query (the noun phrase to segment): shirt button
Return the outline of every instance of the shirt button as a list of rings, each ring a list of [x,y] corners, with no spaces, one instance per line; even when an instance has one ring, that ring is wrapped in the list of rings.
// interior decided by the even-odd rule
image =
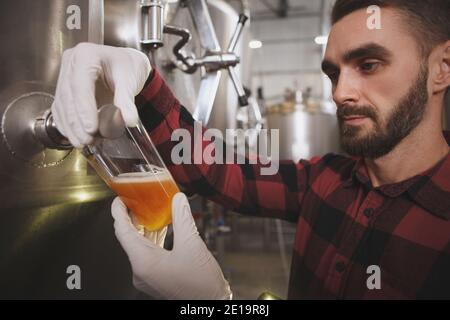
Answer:
[[[372,217],[374,213],[374,209],[372,208],[367,208],[364,210],[364,214],[367,218],[371,218]]]
[[[338,271],[340,273],[344,272],[346,267],[346,264],[342,261],[338,262],[337,262],[335,266],[336,271]]]

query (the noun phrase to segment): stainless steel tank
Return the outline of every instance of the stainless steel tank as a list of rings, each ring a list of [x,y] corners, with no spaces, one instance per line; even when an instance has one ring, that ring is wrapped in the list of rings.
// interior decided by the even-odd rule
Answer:
[[[31,119],[51,106],[63,51],[81,42],[103,43],[139,47],[136,43],[123,42],[123,35],[133,37],[133,30],[126,27],[134,24],[137,18],[136,1],[103,0],[2,0],[0,4],[0,75],[0,118],[0,298],[59,298],[66,299],[89,298],[136,298],[139,294],[132,286],[130,265],[126,256],[114,236],[110,208],[112,194],[77,151],[65,150],[60,151],[44,149],[30,134]],[[198,76],[187,75],[165,67],[170,58],[167,53],[170,48],[170,43],[157,53],[157,61],[168,82],[182,102],[191,110],[197,99]],[[236,22],[229,7],[222,1],[208,1],[214,21],[220,23],[219,38],[225,42]],[[226,114],[232,114],[237,105],[237,97],[227,81],[223,80],[216,103],[217,107],[226,108]],[[166,21],[192,29],[187,10],[180,10],[178,1],[172,1],[166,13]],[[68,290],[66,283],[69,276],[67,272],[70,265],[79,265],[81,272],[81,290]],[[198,51],[198,42],[194,34],[192,48]],[[223,108],[213,118],[223,119]],[[230,116],[230,121],[222,124],[223,128],[230,126],[234,119]],[[125,27],[125,33],[115,32]]]
[[[50,107],[53,97],[62,54],[64,50],[84,41],[103,43],[103,2],[96,0],[5,0],[0,3],[0,75],[0,115],[1,119],[0,168],[0,298],[57,298],[66,299],[89,298],[129,298],[138,295],[131,285],[131,271],[126,257],[114,237],[109,208],[112,195],[105,186],[76,151],[57,151],[43,150],[23,128],[37,113]],[[70,275],[66,272],[71,265],[79,265],[81,272],[81,290],[69,290],[65,283]]]
[[[280,160],[289,160],[298,161],[301,159],[309,159],[315,156],[323,155],[330,152],[339,152],[340,147],[337,120],[336,115],[329,112],[326,112],[317,106],[309,109],[302,103],[288,102],[268,106],[265,116],[267,120],[268,129],[275,129],[279,130],[279,154]]]

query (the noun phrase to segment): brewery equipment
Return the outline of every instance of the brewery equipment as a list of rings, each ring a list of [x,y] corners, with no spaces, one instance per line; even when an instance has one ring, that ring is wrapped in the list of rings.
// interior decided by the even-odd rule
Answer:
[[[301,159],[309,159],[315,156],[319,156],[331,152],[339,152],[340,145],[339,140],[337,119],[335,113],[328,110],[333,108],[324,108],[325,102],[305,104],[301,99],[289,99],[281,103],[268,106],[265,111],[265,116],[267,120],[267,124],[270,129],[275,129],[279,130],[279,147],[280,152],[279,156],[281,160],[289,160],[298,161]]]
[[[161,1],[150,1],[146,7],[154,8],[154,14],[159,13],[158,21],[165,21],[164,26],[146,24],[148,15],[146,10],[142,11],[141,1],[133,0],[126,3],[119,0],[109,0],[105,9],[105,43],[110,45],[132,47],[148,53],[153,58],[153,62],[162,72],[165,78],[177,82],[186,79],[186,74],[197,73],[197,86],[186,89],[186,83],[181,86],[174,85],[176,95],[193,114],[194,118],[206,125],[211,124],[217,128],[213,115],[213,123],[209,122],[215,100],[221,103],[220,107],[232,111],[236,106],[222,106],[225,98],[221,90],[229,78],[236,92],[238,100],[241,106],[248,105],[247,98],[240,80],[239,71],[237,66],[240,62],[241,47],[238,42],[248,17],[242,13],[239,17],[232,8],[222,1],[208,1],[208,6],[205,0],[190,0],[166,2],[163,10],[159,10]],[[157,40],[148,40],[148,34],[158,33]],[[228,77],[222,77],[222,70],[227,70]],[[212,21],[219,25],[221,29],[215,28]],[[200,98],[192,101],[192,92],[195,96]],[[227,51],[221,51],[226,45]],[[218,128],[226,129],[223,125]]]
[[[5,0],[0,3],[0,61],[0,101],[1,132],[0,141],[0,298],[135,298],[139,295],[132,285],[131,272],[128,260],[115,238],[110,213],[112,194],[79,152],[72,149],[66,140],[56,130],[49,109],[52,103],[63,51],[81,42],[115,45],[124,45],[142,50],[148,53],[178,97],[193,113],[198,105],[204,104],[212,126],[229,127],[222,116],[211,107],[213,99],[231,115],[237,107],[238,96],[226,77],[218,78],[220,71],[206,68],[211,59],[228,70],[238,63],[239,45],[228,63],[220,50],[210,50],[211,55],[204,54],[204,44],[200,35],[205,25],[192,23],[189,17],[206,8],[204,1],[182,1],[189,9],[183,8],[180,1],[58,0]],[[202,71],[192,75],[174,66],[173,47],[180,37],[163,34],[164,24],[189,30],[192,36],[189,46],[202,60],[195,63]],[[210,0],[207,5],[213,22],[222,25],[215,36],[220,48],[228,45],[233,33],[239,20],[237,13],[222,0]],[[70,285],[74,270],[79,270],[81,278],[78,288]],[[202,94],[205,86],[211,88],[209,96]],[[234,51],[235,40],[228,49]],[[207,77],[214,81],[202,81]]]

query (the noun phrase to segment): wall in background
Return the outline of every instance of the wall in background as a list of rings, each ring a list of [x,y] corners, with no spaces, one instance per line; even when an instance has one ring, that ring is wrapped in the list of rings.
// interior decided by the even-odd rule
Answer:
[[[258,86],[263,87],[266,98],[275,102],[281,98],[286,88],[305,90],[309,86],[312,91],[312,96],[318,98],[324,95],[329,97],[329,81],[325,80],[320,68],[324,47],[315,43],[315,37],[325,34],[329,31],[329,13],[334,0],[290,0],[286,17],[279,17],[275,13],[270,17],[270,6],[276,7],[280,2],[274,0],[270,1],[250,0],[249,4],[253,18],[250,25],[250,30],[253,38],[261,41],[263,45],[261,48],[252,50],[251,87],[255,93]]]

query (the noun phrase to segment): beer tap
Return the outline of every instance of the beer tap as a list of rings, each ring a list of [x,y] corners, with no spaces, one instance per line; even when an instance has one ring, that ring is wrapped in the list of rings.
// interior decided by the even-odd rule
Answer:
[[[50,149],[65,150],[69,150],[73,148],[73,147],[66,137],[63,136],[57,128],[52,114],[50,108],[40,116],[35,119],[34,127],[34,134],[36,138],[40,141],[42,145]]]
[[[27,168],[49,168],[57,165],[69,156],[73,147],[70,143],[58,130],[54,122],[50,109],[53,102],[53,94],[54,88],[44,86],[34,83],[28,83],[23,87],[13,88],[11,94],[15,98],[10,101],[2,117],[1,136],[3,144],[9,152],[14,160],[20,163],[28,163]],[[19,90],[27,92],[23,94],[16,94]]]
[[[40,141],[43,146],[50,149],[65,150],[72,149],[73,147],[70,143],[67,138],[63,136],[57,128],[52,114],[50,109],[49,109],[35,119],[34,127],[34,136]],[[118,138],[124,134],[126,127],[119,109],[110,103],[101,107],[98,112],[99,124],[99,128],[96,137],[112,139]]]

